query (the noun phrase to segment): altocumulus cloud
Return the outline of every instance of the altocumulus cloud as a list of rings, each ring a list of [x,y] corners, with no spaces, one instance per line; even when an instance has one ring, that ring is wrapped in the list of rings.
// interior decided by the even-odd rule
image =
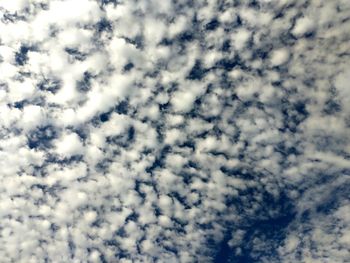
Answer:
[[[0,7],[0,262],[44,263],[91,262],[219,262],[350,262],[350,53],[350,2],[346,0],[277,1],[273,0],[242,1],[140,0],[2,0]]]

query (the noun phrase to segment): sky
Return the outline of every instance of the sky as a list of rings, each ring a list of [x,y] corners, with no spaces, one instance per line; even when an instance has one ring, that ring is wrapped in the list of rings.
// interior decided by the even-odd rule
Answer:
[[[161,0],[0,0],[0,263],[164,263],[248,263],[252,262],[267,263],[345,263],[350,261],[350,0]]]

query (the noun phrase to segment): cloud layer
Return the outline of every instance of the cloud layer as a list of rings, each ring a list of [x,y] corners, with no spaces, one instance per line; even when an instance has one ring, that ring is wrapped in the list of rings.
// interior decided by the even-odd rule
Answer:
[[[5,0],[0,3],[0,240],[0,262],[315,262],[350,262],[350,133],[350,95],[349,32],[350,4],[347,0],[275,1],[246,1],[134,0],[126,1],[100,0]]]

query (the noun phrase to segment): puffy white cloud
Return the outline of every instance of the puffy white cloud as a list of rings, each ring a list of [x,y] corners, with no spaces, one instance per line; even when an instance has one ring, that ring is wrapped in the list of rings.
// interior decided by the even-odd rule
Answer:
[[[270,59],[272,67],[273,66],[278,66],[283,64],[287,62],[289,58],[289,51],[286,49],[285,49],[281,48],[283,49],[274,50],[271,55],[271,59]]]
[[[349,89],[347,88],[349,84],[350,78],[349,76],[350,72],[348,69],[347,71],[339,73],[336,77],[334,83],[335,86],[339,93],[339,99],[341,100],[342,104],[342,106],[346,112],[347,114],[350,110],[350,98]]]
[[[28,105],[23,108],[23,113],[20,126],[21,125],[25,130],[29,130],[35,128],[39,125],[45,125],[45,115],[44,111],[40,106],[34,105]]]
[[[64,133],[60,138],[55,141],[55,150],[58,154],[64,158],[68,158],[74,155],[78,155],[83,153],[83,145],[80,138],[79,137],[76,133]]]
[[[81,1],[75,0],[71,0],[67,1],[51,1],[49,4],[49,11],[43,11],[42,17],[44,15],[46,22],[53,23],[64,26],[68,24],[75,23],[90,23],[97,22],[101,15],[100,10],[98,5],[95,1],[85,0]]]
[[[13,262],[226,262],[245,259],[258,262],[324,262],[331,258],[333,262],[346,262],[348,253],[349,231],[348,173],[349,167],[349,67],[347,34],[348,22],[347,1],[310,1],[306,4],[296,1],[254,1],[250,3],[223,1],[98,1],[88,0],[46,1],[16,1],[1,1],[0,44],[0,222],[0,258]]]
[[[185,91],[181,92],[177,92],[172,99],[172,104],[175,110],[175,111],[182,112],[186,112],[190,111],[193,107],[194,102],[196,98],[195,94],[191,91]]]
[[[1,7],[11,12],[12,13],[19,12],[23,10],[27,5],[26,1],[22,0],[13,0],[15,1],[7,0],[3,0],[0,6]]]
[[[245,47],[245,46],[247,42],[251,36],[251,32],[245,28],[238,28],[237,31],[232,34],[232,41],[235,48],[235,49],[240,50]]]
[[[304,35],[307,33],[311,32],[314,28],[314,23],[311,18],[307,17],[301,17],[296,21],[295,25],[292,30],[292,32],[295,36],[299,37]]]

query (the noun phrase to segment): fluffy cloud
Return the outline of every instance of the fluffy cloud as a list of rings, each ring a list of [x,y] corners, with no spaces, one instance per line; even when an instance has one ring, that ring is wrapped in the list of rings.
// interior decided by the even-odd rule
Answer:
[[[68,158],[74,155],[81,154],[83,149],[83,146],[78,135],[75,133],[72,133],[68,134],[63,134],[60,138],[56,140],[55,145],[56,149],[55,150],[59,155],[65,158]]]
[[[5,262],[329,262],[347,262],[350,242],[349,190],[350,146],[348,127],[350,113],[348,38],[349,4],[346,0],[326,1],[314,0],[303,3],[296,1],[161,1],[57,0],[11,1],[0,1],[0,167],[0,257]]]

